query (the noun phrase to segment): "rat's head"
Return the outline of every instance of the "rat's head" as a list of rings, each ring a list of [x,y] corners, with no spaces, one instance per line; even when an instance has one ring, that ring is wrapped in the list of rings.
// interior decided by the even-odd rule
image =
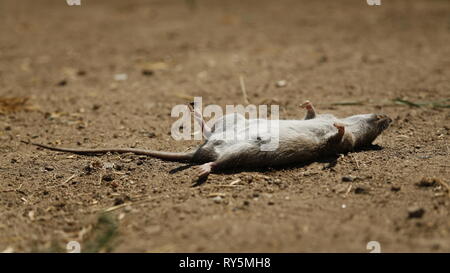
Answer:
[[[362,146],[369,145],[386,129],[387,129],[392,121],[393,120],[386,115],[382,114],[366,114],[362,115],[358,115],[349,117],[343,120],[348,124],[348,129],[352,132],[355,137],[356,146]]]

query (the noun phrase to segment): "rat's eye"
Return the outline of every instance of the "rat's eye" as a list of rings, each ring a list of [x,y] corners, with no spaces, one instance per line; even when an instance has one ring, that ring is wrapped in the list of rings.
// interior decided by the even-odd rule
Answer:
[[[222,140],[214,140],[213,144],[216,146],[218,146],[224,143],[226,141]]]

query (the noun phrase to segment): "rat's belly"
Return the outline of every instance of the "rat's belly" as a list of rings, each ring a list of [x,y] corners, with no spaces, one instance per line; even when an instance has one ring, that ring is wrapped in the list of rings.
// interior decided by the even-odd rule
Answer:
[[[234,168],[277,166],[295,164],[308,161],[316,157],[320,154],[321,144],[315,140],[304,136],[299,136],[301,137],[285,139],[287,138],[272,139],[268,143],[266,139],[261,139],[242,141],[235,141],[234,143],[226,142],[219,146],[215,150],[218,155],[218,159],[225,168]]]
[[[230,130],[222,133],[233,133],[222,138],[215,134],[214,138],[221,139],[220,145],[214,145],[214,149],[219,159],[225,167],[254,167],[277,166],[300,163],[309,161],[319,156],[325,152],[323,148],[327,134],[336,129],[328,122],[315,123],[300,121],[260,121],[256,122],[250,122],[246,128],[236,128],[234,132]]]

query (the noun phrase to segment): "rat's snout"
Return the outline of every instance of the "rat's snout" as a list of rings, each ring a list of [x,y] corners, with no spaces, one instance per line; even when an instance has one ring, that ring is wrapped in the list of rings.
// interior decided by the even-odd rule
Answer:
[[[389,122],[390,124],[392,121],[392,119],[387,116],[388,115],[382,114],[375,114],[375,119],[378,121],[384,121],[384,120]]]
[[[392,124],[392,119],[386,115],[384,114],[375,114],[374,116],[374,120],[379,127],[383,130],[387,128],[390,124],[391,122]]]

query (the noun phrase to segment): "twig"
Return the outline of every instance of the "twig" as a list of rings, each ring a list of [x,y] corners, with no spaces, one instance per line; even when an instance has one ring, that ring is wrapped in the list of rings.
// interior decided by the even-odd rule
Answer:
[[[355,106],[364,105],[364,102],[360,101],[343,101],[341,102],[337,102],[331,103],[331,105],[336,106]]]
[[[156,198],[151,198],[149,195],[148,197],[143,199],[132,202],[128,202],[118,205],[110,207],[101,211],[105,212],[110,212],[124,207],[129,206],[141,204],[147,202],[156,200]]]
[[[71,176],[62,183],[61,185],[63,185],[71,181],[71,180],[77,176],[78,176],[78,174],[74,174]]]
[[[397,98],[392,101],[397,104],[401,104],[413,107],[421,107],[421,105],[417,103],[416,103],[406,100],[399,98]]]
[[[24,183],[20,184],[18,188],[14,189],[3,190],[1,191],[0,192],[4,193],[9,192],[15,192],[20,193],[26,195],[27,195],[27,194],[20,190],[22,188],[23,184]]]
[[[102,183],[103,178],[104,174],[104,172],[102,171],[100,171],[99,180],[98,181],[98,185],[101,185]]]
[[[119,209],[123,207],[125,207],[132,204],[132,202],[129,202],[125,203],[118,205],[110,207],[104,210],[104,212],[109,212]]]
[[[246,90],[246,88],[243,76],[241,74],[240,76],[240,85],[242,93],[243,93],[244,101],[248,106],[249,103],[248,96]]]
[[[224,197],[228,194],[224,193],[216,192],[218,193],[211,193],[207,196],[210,197],[216,197],[217,196]]]
[[[346,191],[344,195],[345,198],[351,190],[352,189],[352,185],[350,185]]]
[[[240,181],[241,183],[241,179],[237,179],[233,181],[229,184],[229,186],[233,186],[239,183]]]
[[[356,155],[355,157],[352,153],[351,155],[352,157],[355,162],[358,169],[360,169],[360,167],[357,158],[356,160]]]
[[[71,181],[71,180],[79,175],[79,173],[75,173],[60,184],[49,186],[47,187],[49,188],[53,188],[61,186],[66,184]]]

